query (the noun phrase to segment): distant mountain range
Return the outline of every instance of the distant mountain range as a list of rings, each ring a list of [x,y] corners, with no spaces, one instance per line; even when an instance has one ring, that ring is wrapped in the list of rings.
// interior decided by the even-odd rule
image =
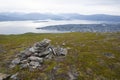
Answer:
[[[9,13],[5,12],[7,13],[0,13],[0,21],[16,21],[31,20],[49,20],[47,19],[56,20],[85,20],[100,21],[113,21],[117,22],[115,21],[119,22],[120,20],[120,16],[110,15],[101,14],[89,15],[74,14],[70,13],[66,14],[51,14],[47,13],[49,14],[45,13],[46,14],[38,13],[11,13],[7,12]]]

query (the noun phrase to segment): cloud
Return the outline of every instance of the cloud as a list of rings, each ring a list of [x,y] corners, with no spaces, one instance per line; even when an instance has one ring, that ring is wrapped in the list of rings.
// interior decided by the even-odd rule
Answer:
[[[120,5],[118,4],[120,4],[120,0],[18,0],[20,1],[16,0],[0,0],[0,12],[34,12],[47,13],[45,12],[52,13],[74,13],[89,14],[111,14],[120,15],[120,11],[119,9]]]

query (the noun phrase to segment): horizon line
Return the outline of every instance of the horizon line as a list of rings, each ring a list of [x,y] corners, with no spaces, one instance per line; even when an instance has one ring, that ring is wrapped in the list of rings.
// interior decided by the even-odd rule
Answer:
[[[117,15],[113,14],[101,13],[88,14],[84,14],[82,13],[83,14],[80,13],[75,12],[77,13],[74,12],[70,12],[66,13],[68,12],[64,13],[59,13],[47,12],[23,12],[15,11],[13,12],[7,11],[5,12],[0,12],[1,13],[19,13],[23,14],[21,13],[26,14],[34,13],[43,14],[52,14],[56,15],[65,14],[71,14],[84,15],[105,15],[116,16],[120,16],[120,15],[118,15],[116,14]]]

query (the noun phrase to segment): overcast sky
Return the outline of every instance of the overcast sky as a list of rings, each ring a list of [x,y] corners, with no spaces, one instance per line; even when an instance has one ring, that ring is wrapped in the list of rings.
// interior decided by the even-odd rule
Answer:
[[[0,0],[0,12],[28,12],[26,13],[32,12],[49,13],[72,13],[89,14],[105,14],[120,15],[120,0]]]

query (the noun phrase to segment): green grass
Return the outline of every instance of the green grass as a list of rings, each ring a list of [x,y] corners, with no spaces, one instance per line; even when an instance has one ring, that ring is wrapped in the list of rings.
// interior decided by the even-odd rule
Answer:
[[[48,80],[51,78],[52,74],[55,76],[55,80],[67,80],[68,78],[64,76],[67,76],[68,71],[74,71],[78,72],[79,77],[78,75],[79,80],[120,80],[120,34],[119,32],[117,33],[72,33],[52,34],[38,34],[30,33],[18,35],[0,35],[0,46],[2,46],[3,47],[5,51],[4,53],[0,53],[0,72],[5,73],[13,74],[19,71],[20,72],[19,77],[23,78],[21,79],[24,80],[31,80],[40,78],[43,80]],[[6,67],[8,66],[10,60],[14,58],[15,54],[16,54],[28,47],[32,46],[35,42],[38,42],[44,39],[45,38],[47,38],[52,40],[51,44],[56,45],[54,46],[60,45],[62,46],[63,41],[66,45],[62,47],[67,47],[72,48],[68,51],[68,55],[60,61],[55,59],[53,59],[50,61],[45,61],[45,63],[43,65],[41,70],[36,70],[32,72],[31,73],[28,69],[20,70],[18,65],[15,69],[9,70],[10,69]],[[114,55],[116,57],[114,58],[110,58],[105,56],[104,53],[110,53]],[[53,70],[54,67],[58,67],[58,70],[56,71]]]

